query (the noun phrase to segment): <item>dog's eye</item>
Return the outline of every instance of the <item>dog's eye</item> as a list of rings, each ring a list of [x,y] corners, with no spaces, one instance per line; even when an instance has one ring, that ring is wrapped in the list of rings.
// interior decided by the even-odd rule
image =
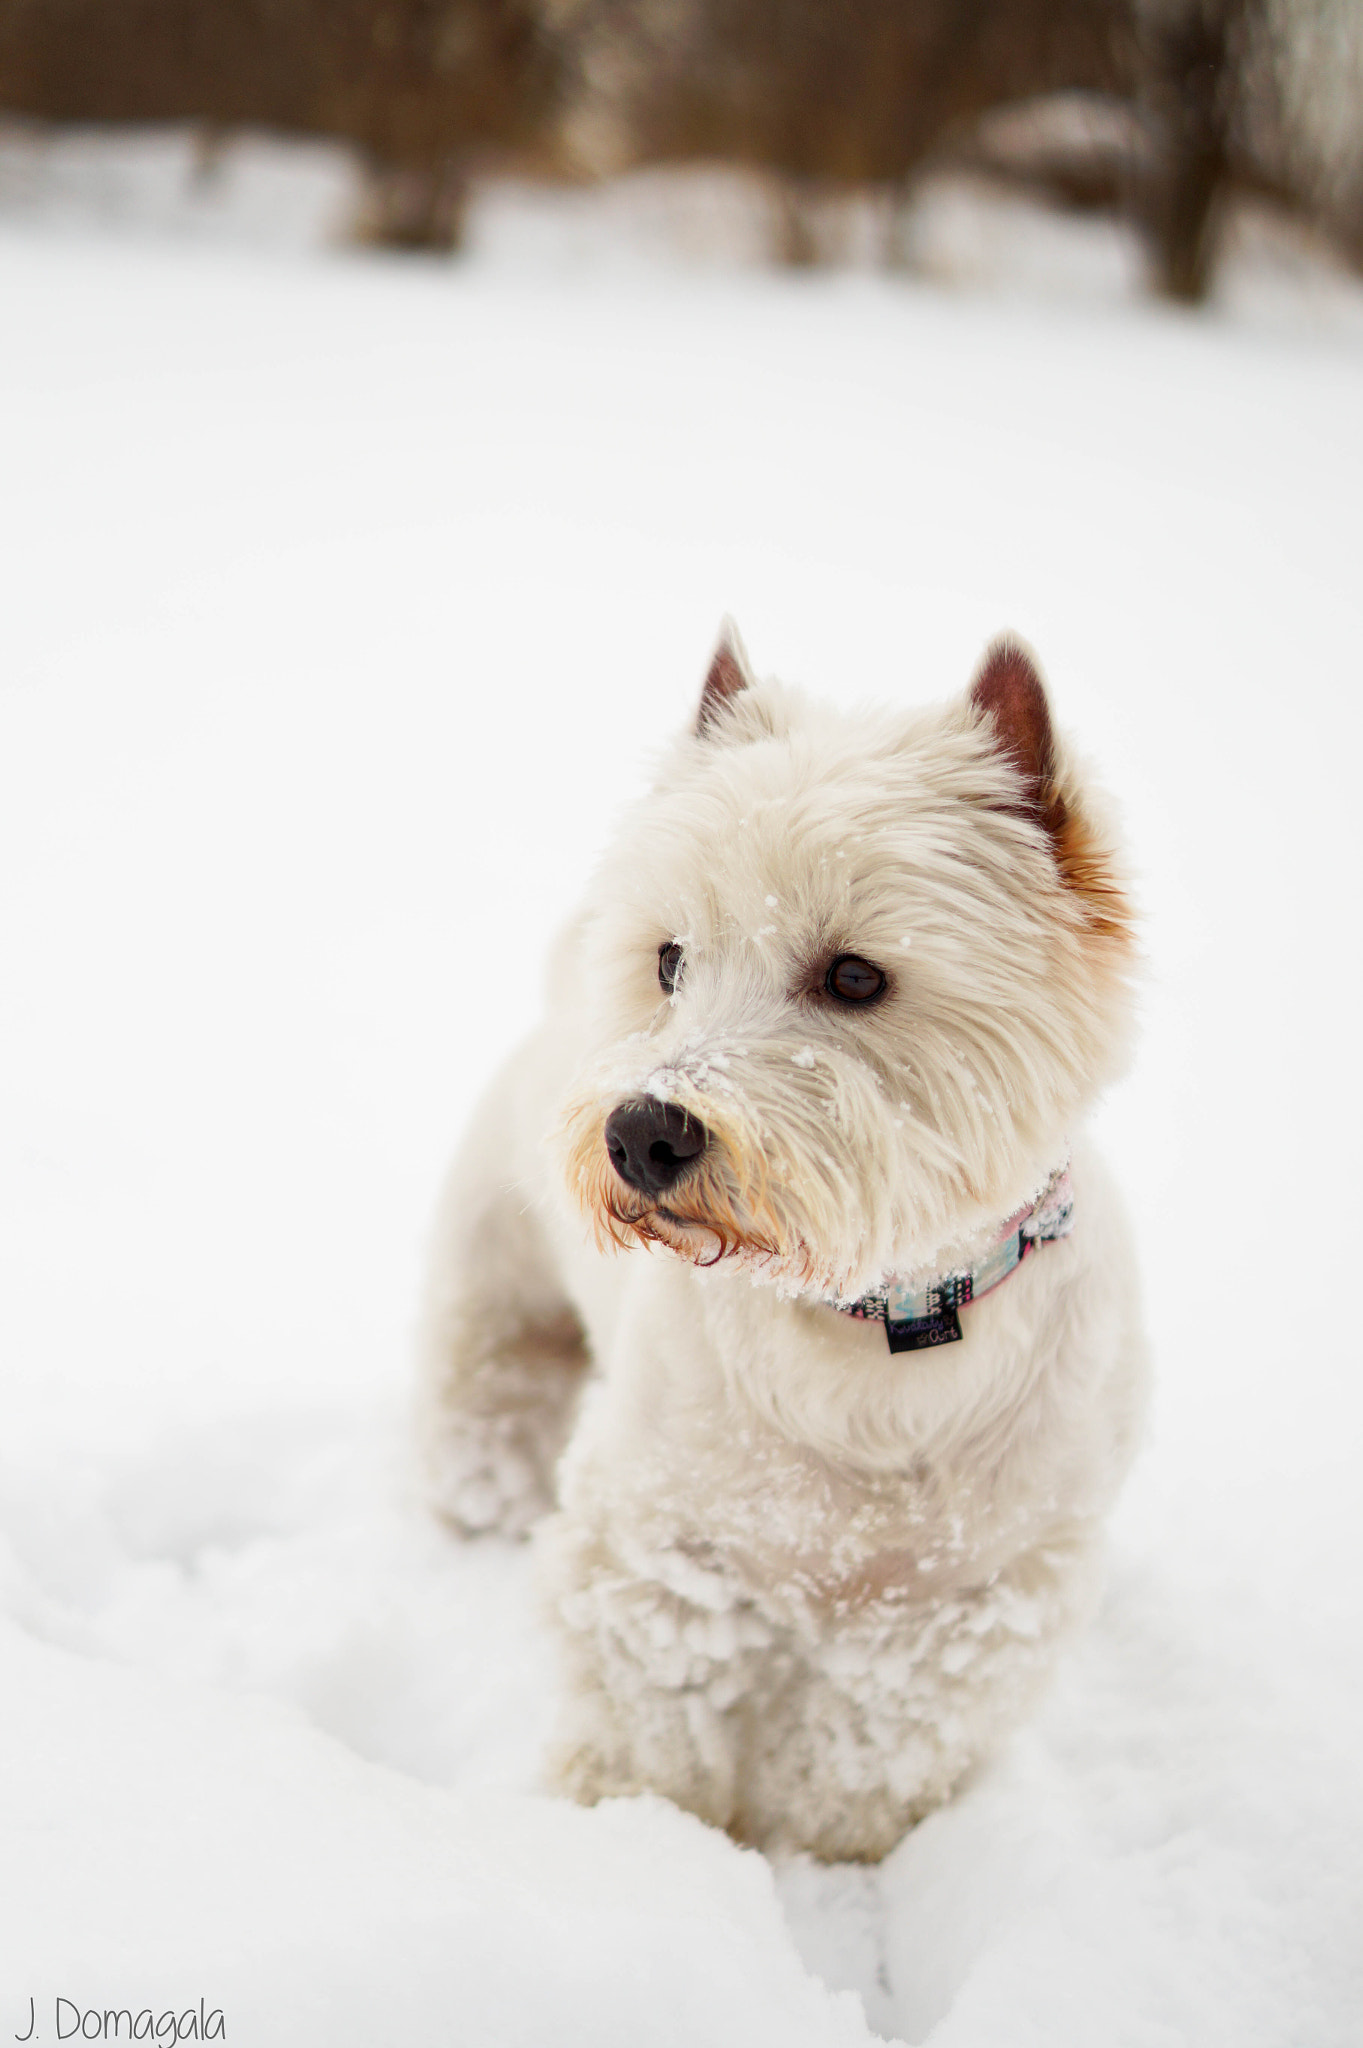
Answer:
[[[885,974],[872,963],[858,956],[845,954],[837,957],[828,968],[824,981],[825,990],[841,1002],[852,1004],[864,1004],[873,1001],[883,993],[887,985]]]
[[[683,971],[683,951],[680,942],[672,941],[660,946],[658,957],[658,980],[663,991],[670,995],[675,991],[681,979]]]

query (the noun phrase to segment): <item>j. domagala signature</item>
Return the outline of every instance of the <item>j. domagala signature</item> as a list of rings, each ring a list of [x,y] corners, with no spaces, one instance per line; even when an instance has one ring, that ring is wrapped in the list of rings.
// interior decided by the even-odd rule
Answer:
[[[157,2011],[150,2007],[83,2007],[76,2001],[59,1995],[53,2002],[51,2031],[46,2028],[35,1998],[29,1997],[26,2027],[12,2036],[20,2045],[48,2041],[146,2041],[160,2043],[226,2040],[225,2018],[221,2008],[208,2008],[205,2000],[178,2010],[167,2008]]]

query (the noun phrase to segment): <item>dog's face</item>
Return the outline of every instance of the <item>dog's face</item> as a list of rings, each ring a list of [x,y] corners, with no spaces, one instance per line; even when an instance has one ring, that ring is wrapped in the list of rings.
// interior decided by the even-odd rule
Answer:
[[[964,698],[936,712],[844,714],[750,678],[735,635],[723,639],[707,680],[695,733],[678,743],[655,790],[633,813],[595,881],[575,972],[593,1051],[565,1115],[566,1177],[604,1244],[660,1243],[701,1265],[732,1259],[790,1291],[851,1297],[886,1275],[928,1269],[1030,1199],[1065,1153],[1067,1129],[1124,1060],[1131,1007],[1129,919],[1106,842],[1052,735],[1044,691],[1029,655],[1013,643],[994,648]]]

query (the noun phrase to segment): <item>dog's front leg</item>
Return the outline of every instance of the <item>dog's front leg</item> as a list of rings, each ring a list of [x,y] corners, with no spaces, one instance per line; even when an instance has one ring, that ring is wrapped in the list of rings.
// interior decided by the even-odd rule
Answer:
[[[553,1471],[569,1431],[589,1362],[580,1324],[560,1280],[551,1244],[538,1207],[540,1161],[518,1130],[532,1101],[539,1046],[533,1041],[503,1073],[480,1110],[450,1175],[438,1217],[426,1292],[420,1344],[419,1417],[421,1454],[433,1506],[460,1530],[520,1535],[553,1504]]]
[[[543,1582],[560,1639],[566,1685],[548,1768],[551,1787],[583,1803],[649,1791],[662,1794],[716,1826],[732,1827],[741,1802],[740,1770],[759,1680],[766,1687],[778,1679],[781,1653],[774,1629],[735,1580],[711,1560],[700,1558],[685,1540],[626,1559],[605,1531],[566,1511],[545,1524],[539,1533]]]

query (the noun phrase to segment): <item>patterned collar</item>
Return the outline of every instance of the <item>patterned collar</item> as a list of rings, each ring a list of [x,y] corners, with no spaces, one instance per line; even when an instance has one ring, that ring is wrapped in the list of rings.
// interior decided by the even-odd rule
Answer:
[[[858,1319],[883,1323],[891,1353],[928,1349],[963,1339],[958,1309],[1000,1285],[1038,1245],[1069,1236],[1073,1226],[1073,1201],[1068,1160],[1054,1172],[1037,1201],[1008,1219],[992,1247],[974,1267],[947,1272],[917,1287],[894,1280],[856,1301],[836,1304],[840,1311]]]

